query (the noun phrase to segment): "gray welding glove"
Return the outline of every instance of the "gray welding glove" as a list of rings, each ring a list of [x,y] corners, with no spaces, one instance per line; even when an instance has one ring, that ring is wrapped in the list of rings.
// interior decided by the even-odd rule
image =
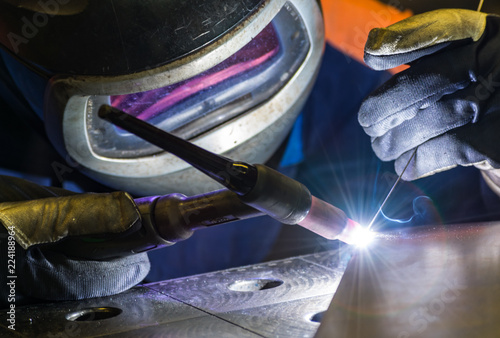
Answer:
[[[121,192],[105,194],[77,194],[62,189],[40,186],[18,178],[0,176],[0,223],[0,246],[3,257],[7,257],[7,252],[12,253],[12,238],[17,243],[12,257],[16,263],[12,270],[12,263],[3,258],[0,264],[2,268],[1,279],[16,274],[16,295],[19,299],[30,298],[49,300],[71,300],[110,295],[123,291],[141,282],[148,272],[150,267],[146,253],[103,261],[85,259],[70,257],[61,252],[53,250],[46,244],[56,242],[70,236],[78,236],[119,233],[124,232],[140,220],[140,214],[133,200],[128,194]],[[2,287],[0,306],[7,298],[6,289]]]
[[[370,33],[365,48],[365,63],[376,70],[383,70],[407,63],[409,68],[397,74],[374,92],[362,104],[358,115],[359,122],[371,139],[374,152],[383,161],[395,160],[396,173],[400,174],[417,147],[416,155],[403,175],[403,179],[412,180],[450,169],[458,165],[466,166],[473,165],[481,169],[500,168],[500,17],[467,10],[453,9],[443,9],[414,16],[385,28],[374,29]]]

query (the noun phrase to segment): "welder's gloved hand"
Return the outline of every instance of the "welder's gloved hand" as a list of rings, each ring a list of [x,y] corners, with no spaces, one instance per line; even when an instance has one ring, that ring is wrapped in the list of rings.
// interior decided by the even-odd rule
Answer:
[[[372,139],[372,147],[378,157],[385,161],[395,160],[396,171],[399,175],[417,147],[416,155],[404,173],[403,179],[412,180],[458,166],[474,165],[481,169],[500,168],[500,17],[467,10],[445,9],[417,15],[385,28],[375,29],[370,32],[365,48],[365,62],[371,67],[378,70],[388,69],[403,64],[409,64],[410,68],[396,75],[370,95],[363,103],[358,116],[360,124]]]
[[[17,242],[15,256],[16,296],[49,300],[62,300],[79,299],[110,295],[123,291],[141,282],[150,269],[149,261],[145,253],[121,258],[99,261],[70,257],[61,252],[53,250],[49,246],[40,244],[53,243],[66,237],[73,236],[118,233],[125,231],[140,220],[140,214],[132,198],[126,193],[118,192],[107,194],[77,194],[62,189],[40,186],[18,178],[0,176],[0,246],[3,258],[12,247],[7,244],[14,237]],[[6,278],[7,259],[2,259],[2,277]],[[1,295],[1,302],[7,299],[6,295]]]

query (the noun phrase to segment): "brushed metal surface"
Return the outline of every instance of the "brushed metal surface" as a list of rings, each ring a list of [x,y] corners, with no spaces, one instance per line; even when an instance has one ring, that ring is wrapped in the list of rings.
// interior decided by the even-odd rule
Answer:
[[[305,255],[298,257],[306,261],[326,267],[334,270],[343,274],[351,258],[353,253],[353,249],[349,246],[339,241],[335,243],[336,248],[321,252],[313,254]]]
[[[118,295],[79,301],[54,303],[20,307],[16,309],[16,335],[28,337],[195,337],[296,337],[313,337],[319,325],[318,320],[310,320],[313,316],[326,310],[337,288],[350,255],[349,250],[344,248],[341,255],[338,250],[329,251],[287,259],[139,286]],[[67,319],[69,314],[86,309],[111,307],[121,310],[120,314],[110,318],[94,318],[90,321],[71,321]],[[0,336],[11,336],[15,333],[7,329],[6,323],[7,315],[3,310],[0,314]]]
[[[402,231],[380,237],[368,251],[361,251],[354,255],[346,270],[341,283],[315,337],[331,337],[334,331],[336,337],[499,337],[500,330],[500,223],[495,223],[439,226]]]
[[[246,328],[252,328],[254,332],[264,337],[313,337],[315,334],[320,324],[318,320],[322,319],[322,314],[327,310],[334,294],[328,294],[314,297],[267,305],[259,307],[228,312],[218,315],[222,318]]]
[[[140,327],[138,324],[136,329],[103,336],[105,337],[137,337],[141,338],[152,337],[193,338],[215,337],[219,338],[232,338],[236,337],[249,338],[259,338],[260,336],[245,328],[239,327],[229,322],[224,321],[214,317],[208,316],[204,316],[174,322],[162,323],[154,326]]]
[[[118,295],[79,301],[45,304],[17,308],[16,315],[16,334],[28,337],[67,337],[98,336],[114,333],[122,333],[140,327],[147,327],[153,325],[173,323],[179,321],[190,320],[199,317],[207,316],[205,313],[144,287],[137,287]],[[112,307],[121,309],[123,312],[115,317],[101,320],[87,321],[70,321],[66,319],[67,315],[80,310],[101,307]],[[1,311],[0,322],[3,327],[6,322],[5,311]],[[7,330],[11,335],[15,332]]]
[[[210,273],[152,284],[148,286],[152,289],[178,300],[203,309],[208,312],[213,313],[225,312],[306,298],[328,294],[334,294],[340,281],[344,270],[342,266],[335,268],[328,267],[315,263],[325,257],[319,253],[316,258],[308,255],[306,259],[299,257]],[[242,292],[230,290],[229,286],[236,282],[256,280],[256,282],[260,279],[276,280],[284,282],[280,286],[263,290]],[[331,253],[324,253],[325,256],[330,257]]]

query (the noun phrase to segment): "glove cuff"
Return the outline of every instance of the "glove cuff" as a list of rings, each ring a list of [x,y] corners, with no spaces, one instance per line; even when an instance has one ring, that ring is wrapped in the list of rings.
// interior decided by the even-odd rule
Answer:
[[[23,277],[19,282],[19,292],[25,296],[40,299],[54,301],[83,299],[107,296],[119,293],[128,289],[143,281],[150,269],[149,257],[145,253],[104,261],[99,261],[72,259],[61,253],[45,250],[35,247],[26,251],[26,259],[19,264],[17,269]]]

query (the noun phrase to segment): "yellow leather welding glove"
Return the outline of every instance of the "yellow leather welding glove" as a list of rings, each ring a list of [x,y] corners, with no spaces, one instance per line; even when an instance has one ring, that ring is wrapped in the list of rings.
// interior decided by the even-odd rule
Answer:
[[[27,181],[16,178],[0,176],[0,221],[5,228],[14,235],[16,241],[22,248],[27,249],[33,245],[53,243],[69,236],[77,236],[124,232],[140,219],[140,214],[131,196],[124,192],[118,192],[98,194],[91,193],[77,194],[61,189],[39,186]],[[10,192],[8,188],[14,188]]]
[[[71,300],[111,295],[125,290],[142,281],[149,271],[150,266],[146,253],[99,261],[68,256],[62,252],[53,250],[49,246],[37,245],[56,242],[66,237],[75,236],[117,233],[125,231],[140,220],[140,214],[133,200],[128,194],[121,192],[106,194],[78,194],[58,188],[40,186],[18,178],[4,176],[0,176],[0,223],[0,247],[3,257],[10,253],[15,265],[3,258],[0,263],[1,271],[12,271],[0,275],[0,283],[5,285],[8,275],[16,275],[16,296],[18,305],[38,299],[49,300]],[[0,290],[0,307],[8,299],[6,287]],[[12,246],[13,238],[19,245]]]
[[[403,175],[403,179],[412,180],[452,168],[458,165],[466,166],[473,165],[481,169],[500,168],[500,69],[500,17],[474,11],[455,9],[444,9],[413,16],[388,27],[371,30],[365,49],[365,63],[375,69],[386,69],[403,64],[410,65],[408,69],[396,75],[370,95],[363,103],[359,112],[358,121],[372,140],[372,147],[378,157],[385,161],[395,160],[395,168],[399,175],[417,147],[416,155]]]

